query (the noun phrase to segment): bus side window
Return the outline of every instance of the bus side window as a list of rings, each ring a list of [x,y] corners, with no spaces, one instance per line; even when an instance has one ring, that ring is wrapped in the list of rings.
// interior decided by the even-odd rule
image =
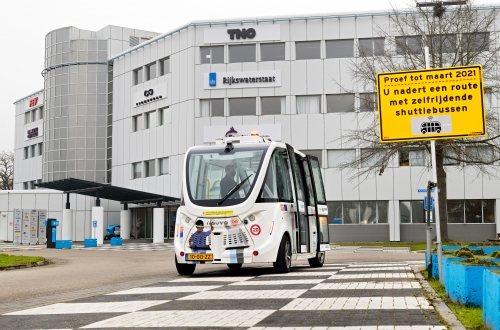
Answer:
[[[272,202],[283,201],[292,202],[292,191],[289,173],[288,163],[285,157],[285,151],[281,149],[277,149],[273,154],[271,160],[261,192],[260,197],[261,201],[266,202]]]

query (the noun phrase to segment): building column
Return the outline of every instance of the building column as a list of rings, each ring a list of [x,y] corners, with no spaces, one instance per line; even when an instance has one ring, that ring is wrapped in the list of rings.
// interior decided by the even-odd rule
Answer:
[[[390,241],[395,241],[399,242],[400,240],[400,222],[399,201],[397,200],[392,200],[394,201],[389,201],[389,206],[388,204],[389,210],[388,217],[389,227]]]
[[[157,205],[157,207],[153,209],[153,243],[164,243],[164,208],[158,207],[161,205]]]
[[[68,192],[66,198],[67,196],[65,207],[63,210],[61,225],[61,239],[64,240],[72,240],[73,238],[73,213],[70,207],[69,197],[70,197],[69,193]]]
[[[97,240],[97,245],[103,245],[104,233],[104,228],[103,224],[104,212],[103,207],[98,206],[94,206],[93,208],[92,206],[92,238],[96,238]]]
[[[130,239],[131,223],[131,212],[128,208],[128,204],[124,202],[123,206],[123,210],[120,211],[120,237],[123,239]]]

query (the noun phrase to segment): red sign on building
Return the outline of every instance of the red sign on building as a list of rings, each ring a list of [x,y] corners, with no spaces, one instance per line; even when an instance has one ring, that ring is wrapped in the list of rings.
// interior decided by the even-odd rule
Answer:
[[[29,106],[30,108],[36,106],[38,103],[38,97],[35,97],[29,100]]]

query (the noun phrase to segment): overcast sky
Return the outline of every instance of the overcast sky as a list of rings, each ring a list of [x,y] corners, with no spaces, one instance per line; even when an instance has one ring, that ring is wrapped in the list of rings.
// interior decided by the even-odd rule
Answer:
[[[49,31],[66,26],[74,26],[81,29],[98,30],[107,25],[116,25],[164,33],[195,20],[226,18],[273,16],[277,15],[335,13],[390,9],[394,7],[401,8],[409,7],[412,2],[407,0],[263,0],[199,0],[85,0],[15,0],[2,2],[2,8],[0,12],[0,124],[0,150],[14,150],[14,109],[13,102],[43,88],[42,76],[44,52],[44,37]],[[500,0],[476,0],[475,4],[490,3],[500,3]]]

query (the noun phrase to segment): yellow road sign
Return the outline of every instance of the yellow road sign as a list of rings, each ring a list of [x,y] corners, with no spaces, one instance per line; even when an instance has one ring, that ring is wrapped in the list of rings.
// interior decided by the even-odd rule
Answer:
[[[483,90],[482,69],[480,65],[472,66],[395,72],[389,73],[381,73],[377,75],[377,83],[380,142],[397,142],[482,136],[486,135],[486,126],[483,102]]]

